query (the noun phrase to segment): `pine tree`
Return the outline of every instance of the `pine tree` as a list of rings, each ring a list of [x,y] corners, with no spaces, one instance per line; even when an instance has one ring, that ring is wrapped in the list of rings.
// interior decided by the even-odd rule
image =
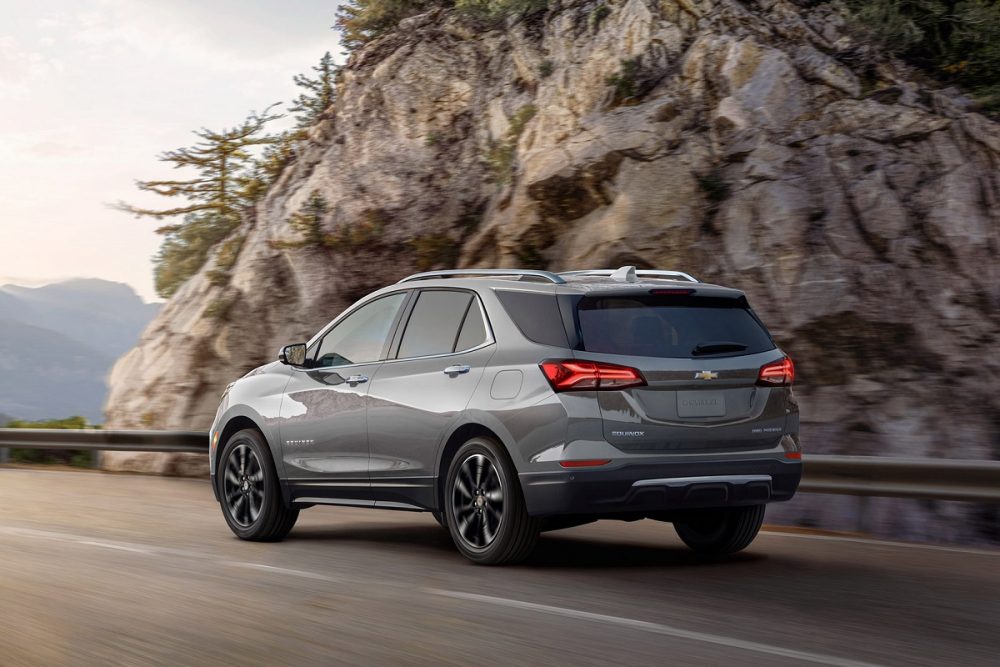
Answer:
[[[341,41],[346,49],[353,50],[378,37],[394,29],[400,20],[427,10],[435,6],[449,4],[438,0],[348,0],[337,6],[335,28],[341,32]]]
[[[182,222],[161,227],[156,231],[165,236],[163,245],[155,258],[155,279],[157,292],[165,298],[170,296],[204,265],[213,246],[223,239],[239,225],[242,211],[255,200],[255,194],[246,187],[246,180],[254,165],[253,147],[275,144],[280,138],[263,133],[267,123],[283,116],[272,112],[273,105],[260,114],[253,112],[239,125],[219,132],[203,128],[194,133],[201,140],[194,145],[163,153],[158,159],[171,163],[175,169],[187,168],[197,171],[197,177],[186,180],[165,180],[137,181],[140,190],[171,198],[180,197],[185,201],[179,206],[164,208],[144,208],[120,202],[114,208],[142,217],[160,219],[184,216]]]
[[[165,152],[157,158],[161,161],[173,163],[173,168],[193,168],[199,173],[199,177],[188,180],[167,180],[137,181],[139,190],[151,192],[167,197],[183,197],[187,202],[181,206],[163,209],[151,209],[120,203],[115,207],[140,217],[166,218],[196,213],[212,213],[224,220],[237,220],[246,201],[237,185],[238,180],[252,160],[251,147],[276,143],[277,137],[261,134],[268,122],[281,118],[281,114],[272,113],[273,105],[260,114],[253,112],[241,124],[218,132],[204,128],[193,132],[201,141],[192,146]]]
[[[261,154],[238,180],[241,193],[244,198],[251,202],[255,202],[262,198],[270,186],[275,182],[287,165],[291,163],[296,157],[295,147],[297,141],[301,138],[300,131],[291,130],[281,133],[274,137],[275,141],[265,146]]]
[[[303,129],[313,125],[335,100],[336,91],[335,85],[338,68],[333,61],[331,53],[326,52],[317,66],[311,68],[316,74],[315,79],[303,74],[296,75],[293,82],[305,91],[296,98],[289,111],[296,114],[298,128]]]
[[[318,190],[314,190],[302,208],[289,218],[289,225],[303,236],[304,244],[308,246],[322,246],[328,242],[324,235],[322,227],[323,220],[328,211],[328,202]]]

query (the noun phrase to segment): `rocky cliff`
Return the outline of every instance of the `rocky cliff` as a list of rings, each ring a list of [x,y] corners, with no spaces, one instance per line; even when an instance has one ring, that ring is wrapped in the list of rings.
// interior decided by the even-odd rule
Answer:
[[[405,19],[396,31],[356,51],[343,71],[338,100],[234,239],[225,254],[179,290],[112,374],[107,423],[120,427],[207,428],[224,384],[273,357],[280,344],[304,339],[364,293],[420,269],[457,266],[577,268],[633,265],[687,270],[703,280],[741,287],[798,366],[805,447],[811,452],[985,458],[1000,457],[1000,401],[998,220],[1000,216],[1000,126],[973,112],[958,92],[921,86],[898,65],[851,66],[858,49],[840,16],[826,6],[806,10],[784,0],[631,0],[605,3],[562,1],[543,14],[490,31],[476,30],[444,11]],[[884,531],[910,535],[918,524],[956,536],[947,518],[968,508],[899,503],[882,505]],[[843,505],[805,497],[780,512],[806,522],[833,526]],[[315,192],[326,210],[304,229],[301,213]],[[171,468],[167,459],[143,462],[117,455],[111,465]]]

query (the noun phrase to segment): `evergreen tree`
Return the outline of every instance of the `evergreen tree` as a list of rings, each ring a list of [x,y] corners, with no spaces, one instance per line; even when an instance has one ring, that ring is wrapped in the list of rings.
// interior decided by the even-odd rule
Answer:
[[[324,236],[322,226],[323,220],[328,211],[328,202],[318,190],[314,190],[302,208],[288,219],[290,226],[304,236],[304,244],[308,246],[321,246],[326,245],[328,240]]]
[[[437,6],[449,4],[440,0],[348,0],[337,7],[335,27],[341,32],[343,46],[349,50],[353,50],[378,37],[394,29],[400,20]]]
[[[334,62],[330,52],[326,52],[317,66],[311,68],[316,74],[315,79],[303,74],[296,75],[293,82],[305,91],[293,101],[290,111],[296,114],[298,128],[303,129],[313,125],[335,100],[335,82],[338,69]]]
[[[265,146],[260,157],[256,159],[246,173],[238,179],[240,190],[245,199],[251,202],[257,202],[280,175],[286,166],[294,160],[296,155],[295,150],[296,141],[301,138],[301,131],[286,131],[274,137],[275,141]]]
[[[198,213],[211,213],[221,220],[238,220],[242,208],[248,203],[237,185],[239,179],[253,159],[250,147],[276,143],[278,138],[262,134],[266,124],[283,116],[271,112],[273,105],[260,114],[252,113],[240,125],[219,132],[203,128],[194,133],[201,141],[192,146],[165,152],[157,158],[161,161],[173,163],[173,169],[193,168],[200,176],[187,180],[167,180],[137,181],[139,190],[151,192],[167,197],[182,197],[186,203],[176,207],[161,209],[151,209],[120,203],[115,207],[142,217],[152,217],[159,219]]]
[[[197,176],[187,180],[157,180],[136,182],[140,190],[171,198],[180,197],[185,201],[178,206],[163,208],[144,208],[120,202],[114,207],[141,217],[160,219],[183,216],[182,222],[161,227],[156,231],[166,237],[160,251],[154,259],[156,288],[159,295],[165,298],[173,294],[180,285],[203,266],[212,247],[238,226],[243,209],[253,203],[258,195],[248,188],[247,178],[255,165],[251,148],[273,144],[280,138],[263,133],[267,123],[283,116],[272,112],[273,105],[261,113],[252,113],[239,125],[219,132],[203,128],[194,133],[201,140],[194,145],[163,153],[158,159],[172,164],[175,169],[187,168],[197,171]]]

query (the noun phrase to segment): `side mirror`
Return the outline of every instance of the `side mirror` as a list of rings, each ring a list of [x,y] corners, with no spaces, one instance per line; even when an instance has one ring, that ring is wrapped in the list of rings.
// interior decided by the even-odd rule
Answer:
[[[295,367],[305,367],[307,347],[305,343],[299,343],[285,346],[281,349],[278,356],[278,360],[282,363]]]

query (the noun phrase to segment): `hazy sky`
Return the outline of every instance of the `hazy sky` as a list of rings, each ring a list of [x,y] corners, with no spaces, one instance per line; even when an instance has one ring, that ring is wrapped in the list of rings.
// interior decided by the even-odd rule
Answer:
[[[155,220],[135,218],[105,206],[118,200],[159,205],[170,200],[137,193],[133,180],[182,175],[154,159],[160,152],[192,143],[192,129],[228,127],[275,101],[288,102],[295,94],[293,75],[307,70],[328,49],[338,57],[337,33],[331,29],[337,2],[331,0],[0,0],[0,283],[40,284],[67,277],[96,277],[128,283],[147,299],[154,299],[150,259],[159,245]]]

